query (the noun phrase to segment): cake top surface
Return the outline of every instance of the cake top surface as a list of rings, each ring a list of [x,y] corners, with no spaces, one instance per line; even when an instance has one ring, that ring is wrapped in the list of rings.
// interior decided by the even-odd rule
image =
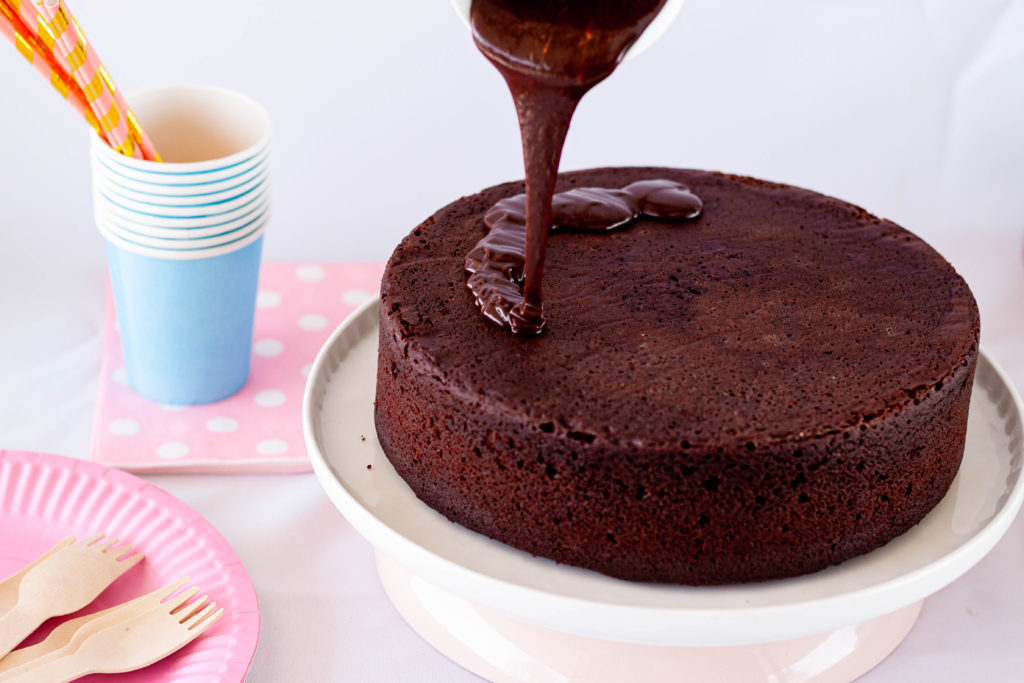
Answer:
[[[605,234],[555,233],[549,241],[544,286],[545,333],[535,338],[516,338],[481,317],[466,286],[465,257],[485,232],[482,216],[498,200],[524,191],[522,182],[496,186],[445,207],[414,230],[394,251],[381,285],[385,326],[403,337],[410,358],[458,392],[478,401],[481,410],[505,411],[549,430],[565,430],[583,442],[603,441],[649,447],[724,447],[810,437],[866,423],[932,391],[977,348],[979,313],[970,289],[943,258],[909,231],[849,204],[799,188],[710,172],[657,168],[608,168],[560,175],[557,191],[586,186],[619,187],[644,178],[667,178],[688,185],[704,202],[704,215],[690,223],[671,223],[643,217],[628,229]]]

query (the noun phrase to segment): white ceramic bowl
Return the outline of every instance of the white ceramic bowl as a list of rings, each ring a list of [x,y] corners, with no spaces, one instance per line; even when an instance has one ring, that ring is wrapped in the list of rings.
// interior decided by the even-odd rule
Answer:
[[[630,59],[641,53],[653,44],[667,31],[678,15],[683,5],[684,0],[667,0],[665,6],[625,55],[625,59]],[[471,0],[452,0],[453,6],[468,28]]]

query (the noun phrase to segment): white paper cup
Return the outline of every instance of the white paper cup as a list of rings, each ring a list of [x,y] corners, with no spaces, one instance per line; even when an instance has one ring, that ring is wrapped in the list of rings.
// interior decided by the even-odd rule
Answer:
[[[160,163],[123,157],[95,136],[91,148],[95,224],[105,239],[129,383],[138,394],[161,403],[185,404],[208,403],[226,398],[241,389],[248,377],[262,238],[269,218],[270,194],[270,121],[265,111],[251,99],[221,88],[182,85],[147,90],[128,96],[128,102],[165,162]]]

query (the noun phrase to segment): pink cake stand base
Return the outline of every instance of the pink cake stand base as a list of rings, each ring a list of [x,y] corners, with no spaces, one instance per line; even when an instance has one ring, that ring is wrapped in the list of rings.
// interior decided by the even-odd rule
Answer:
[[[376,556],[379,576],[387,595],[405,621],[434,648],[464,668],[495,683],[586,681],[590,683],[616,683],[626,680],[640,680],[652,683],[695,679],[709,683],[738,681],[774,683],[787,682],[845,683],[859,677],[881,662],[903,641],[918,618],[923,600],[885,615],[815,635],[779,641],[739,646],[701,647],[656,646],[604,640],[560,632],[505,616],[434,586],[377,551]]]

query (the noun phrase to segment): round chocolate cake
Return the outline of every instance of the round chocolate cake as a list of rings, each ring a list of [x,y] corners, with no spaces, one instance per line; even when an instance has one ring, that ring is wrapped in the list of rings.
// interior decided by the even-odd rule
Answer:
[[[556,233],[549,239],[544,284],[544,332],[522,339],[482,318],[467,287],[466,256],[486,232],[482,217],[497,201],[524,191],[522,182],[501,185],[452,203],[421,224],[395,250],[382,281],[376,422],[379,439],[392,464],[421,500],[457,523],[532,554],[629,580],[707,585],[770,579],[812,572],[875,549],[919,522],[946,494],[962,458],[979,331],[978,308],[966,284],[943,258],[907,230],[849,204],[798,188],[717,173],[657,168],[607,168],[560,175],[558,190],[588,187],[618,188],[641,179],[663,178],[684,184],[703,200],[703,215],[687,224],[642,217],[626,230],[603,233]]]

